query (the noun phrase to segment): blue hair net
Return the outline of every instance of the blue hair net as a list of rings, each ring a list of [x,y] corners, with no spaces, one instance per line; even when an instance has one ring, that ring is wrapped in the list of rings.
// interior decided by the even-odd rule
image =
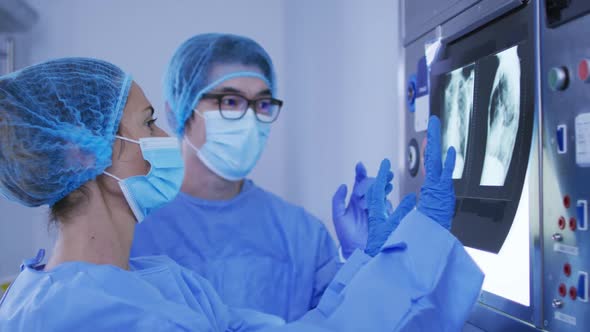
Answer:
[[[203,95],[224,81],[236,77],[250,76],[259,77],[265,81],[271,90],[272,94],[276,94],[275,72],[271,59],[264,49],[256,42],[246,37],[228,34],[209,33],[197,35],[187,40],[177,49],[168,66],[164,81],[164,95],[173,113],[168,116],[170,126],[179,137],[183,137],[185,124]],[[225,65],[237,64],[257,67],[263,75],[248,72],[232,71],[231,65],[226,70],[216,71],[216,75],[212,75],[212,70],[215,65]]]
[[[88,181],[95,178],[111,165],[112,147],[132,81],[130,76],[114,65],[100,60],[81,58],[64,58],[35,65],[7,75],[0,77],[0,195],[27,206],[52,205]]]

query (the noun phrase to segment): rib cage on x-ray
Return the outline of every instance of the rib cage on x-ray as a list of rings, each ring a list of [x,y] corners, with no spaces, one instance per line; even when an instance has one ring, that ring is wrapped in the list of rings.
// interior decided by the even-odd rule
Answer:
[[[490,94],[490,101],[488,109],[488,119],[486,149],[480,185],[491,186],[503,186],[508,172],[512,157],[519,125],[520,107],[520,86],[521,72],[520,63],[516,46],[496,55],[499,62]]]
[[[447,75],[444,99],[444,110],[442,128],[443,136],[442,138],[443,158],[446,158],[446,154],[449,147],[453,146],[456,151],[456,160],[453,178],[458,179],[462,178],[466,156],[470,121],[473,109],[474,85],[475,75],[474,64],[454,70]]]

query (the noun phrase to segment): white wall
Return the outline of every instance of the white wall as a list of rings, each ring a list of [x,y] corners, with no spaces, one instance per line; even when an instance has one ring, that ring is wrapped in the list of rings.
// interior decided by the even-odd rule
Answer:
[[[331,229],[331,198],[340,183],[347,183],[351,192],[354,178],[354,169],[357,161],[364,161],[370,175],[375,176],[380,162],[385,156],[391,159],[394,170],[403,162],[403,145],[399,140],[401,136],[402,110],[398,96],[398,80],[402,77],[397,65],[402,62],[398,33],[399,20],[398,0],[357,1],[353,0],[300,0],[286,2],[286,92],[286,105],[283,119],[288,122],[288,134],[287,145],[289,197],[326,221]],[[397,203],[397,191],[393,191],[392,200]]]
[[[159,117],[158,125],[170,132],[163,113],[162,76],[168,62],[174,51],[183,41],[196,34],[207,32],[221,32],[241,34],[252,38],[260,43],[270,54],[275,64],[278,77],[284,77],[284,0],[251,0],[247,1],[233,0],[176,0],[172,1],[150,0],[26,0],[39,11],[40,21],[32,32],[33,43],[31,61],[33,63],[57,57],[70,56],[84,56],[95,57],[113,62],[132,74],[156,109]],[[269,142],[267,155],[259,164],[254,174],[257,181],[280,194],[284,194],[285,182],[283,149],[284,141],[284,122],[279,120],[274,127]],[[284,91],[283,86],[280,79],[278,91]],[[268,155],[275,156],[271,161]]]
[[[161,76],[168,60],[177,46],[188,37],[198,33],[215,31],[242,34],[255,39],[267,49],[276,65],[279,82],[279,96],[285,100],[286,106],[273,130],[266,150],[252,176],[257,183],[293,202],[302,205],[325,222],[331,230],[331,196],[340,183],[353,184],[355,163],[362,159],[374,176],[382,157],[389,157],[396,166],[402,162],[403,146],[398,140],[402,121],[400,105],[397,64],[401,61],[398,34],[398,0],[359,1],[355,0],[263,0],[169,1],[147,0],[26,0],[39,12],[40,20],[28,36],[31,41],[31,52],[26,62],[33,63],[56,57],[71,56],[91,56],[111,61],[131,73],[158,110],[161,127],[169,128],[162,115]],[[47,237],[46,209],[31,210],[0,200],[0,278],[16,273],[23,257],[34,256],[38,247],[48,247],[52,241]],[[398,201],[395,190],[392,201]]]

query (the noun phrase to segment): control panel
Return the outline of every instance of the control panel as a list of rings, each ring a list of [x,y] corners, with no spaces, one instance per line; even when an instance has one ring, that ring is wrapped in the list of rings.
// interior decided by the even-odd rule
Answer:
[[[590,109],[587,104],[590,99],[590,42],[580,38],[580,33],[590,30],[590,1],[578,0],[545,0],[546,25],[541,34],[541,87],[543,132],[542,193],[543,251],[543,309],[544,329],[551,331],[590,331],[589,275],[590,271],[590,232],[588,228],[588,203],[590,199]]]

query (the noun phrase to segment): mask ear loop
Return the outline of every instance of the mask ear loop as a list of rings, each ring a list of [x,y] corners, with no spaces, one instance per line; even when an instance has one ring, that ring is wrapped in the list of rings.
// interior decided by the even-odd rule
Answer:
[[[205,116],[198,110],[195,109],[194,112],[195,113],[204,120],[206,120]]]
[[[137,140],[130,139],[122,136],[116,135],[115,137],[122,140],[138,144],[139,144],[141,143]]]
[[[199,153],[199,149],[191,142],[185,133],[184,137],[184,141],[197,153]],[[196,109],[192,111],[197,114],[197,116],[201,117],[205,122],[206,120],[205,116],[198,110]]]
[[[103,175],[104,174],[120,182],[121,181],[123,180],[118,177],[106,171],[103,171]]]
[[[140,142],[136,140],[130,139],[122,136],[116,135],[115,137],[119,139],[133,143],[140,144]],[[122,179],[106,171],[103,171],[103,175],[104,174],[120,182],[122,181]]]

